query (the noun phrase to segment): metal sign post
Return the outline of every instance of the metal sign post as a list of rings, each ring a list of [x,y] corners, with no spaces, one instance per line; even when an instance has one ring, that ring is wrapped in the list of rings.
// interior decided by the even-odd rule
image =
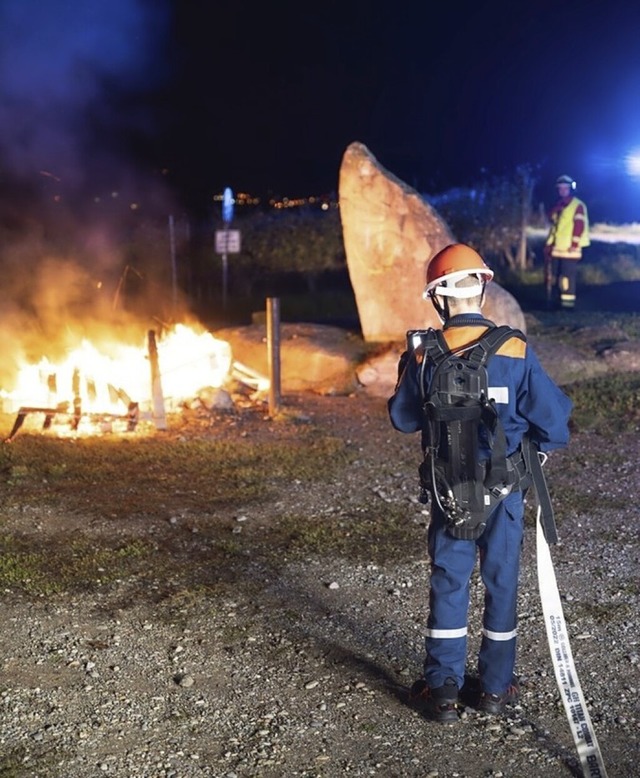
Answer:
[[[226,307],[226,303],[228,282],[228,262],[227,255],[230,253],[239,253],[240,249],[240,230],[230,230],[226,228],[222,230],[216,230],[215,235],[215,252],[222,255],[223,271],[223,306]]]

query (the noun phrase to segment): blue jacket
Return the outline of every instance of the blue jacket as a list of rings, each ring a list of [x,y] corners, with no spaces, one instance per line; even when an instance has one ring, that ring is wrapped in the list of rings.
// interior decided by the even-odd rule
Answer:
[[[566,446],[569,439],[568,421],[572,407],[570,399],[561,391],[544,370],[530,346],[519,338],[514,337],[508,340],[488,362],[489,396],[495,400],[497,411],[505,433],[508,455],[516,452],[525,433],[543,453]],[[421,431],[423,427],[422,405],[423,401],[419,381],[419,370],[423,354],[419,347],[406,353],[401,357],[399,379],[394,393],[387,403],[392,424],[397,430],[407,433]],[[478,338],[488,327],[480,314],[460,314],[451,318],[443,329],[448,344],[453,348],[467,344]],[[426,370],[426,382],[430,378]]]

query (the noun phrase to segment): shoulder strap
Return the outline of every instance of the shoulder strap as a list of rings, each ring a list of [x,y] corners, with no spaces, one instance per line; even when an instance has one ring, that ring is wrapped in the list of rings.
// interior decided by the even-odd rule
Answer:
[[[451,350],[445,338],[443,330],[430,329],[422,337],[421,344],[424,349],[424,358],[420,367],[420,387],[424,398],[425,394],[424,377],[424,372],[428,361],[435,365],[437,371],[449,356],[455,356],[463,352],[467,352],[467,358],[476,366],[485,365],[491,356],[497,352],[502,345],[512,337],[516,337],[526,342],[526,336],[519,330],[506,325],[497,326],[488,320],[482,319],[479,323],[486,324],[490,327],[476,340],[458,349]]]
[[[428,363],[439,365],[450,352],[448,345],[441,330],[431,328],[422,334],[420,344],[423,349],[423,357],[419,371],[419,384],[423,402],[426,398],[425,371]]]
[[[467,358],[478,365],[485,365],[491,356],[495,354],[503,344],[513,337],[517,337],[526,343],[526,336],[519,330],[506,325],[494,326],[488,330],[476,341]]]
[[[487,399],[483,406],[483,420],[487,429],[493,438],[488,470],[485,480],[485,486],[490,489],[508,482],[508,469],[506,455],[506,437],[503,429],[494,403]],[[516,336],[526,342],[524,334],[520,331],[505,325],[493,327],[482,335],[469,354],[468,359],[477,366],[484,366],[506,341]]]

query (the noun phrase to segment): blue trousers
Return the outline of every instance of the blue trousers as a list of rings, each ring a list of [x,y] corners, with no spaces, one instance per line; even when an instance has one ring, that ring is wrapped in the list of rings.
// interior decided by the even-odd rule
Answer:
[[[516,656],[517,598],[520,557],[523,537],[523,522],[524,510],[522,492],[514,492],[503,501],[490,516],[483,534],[476,540],[458,540],[448,533],[441,512],[434,506],[428,533],[428,546],[431,563],[430,592],[426,639],[425,679],[431,688],[442,686],[447,677],[455,678],[459,689],[464,681],[467,647],[467,628],[470,580],[479,550],[480,571],[485,590],[482,637],[478,660],[478,671],[483,691],[493,694],[503,694],[512,681]]]

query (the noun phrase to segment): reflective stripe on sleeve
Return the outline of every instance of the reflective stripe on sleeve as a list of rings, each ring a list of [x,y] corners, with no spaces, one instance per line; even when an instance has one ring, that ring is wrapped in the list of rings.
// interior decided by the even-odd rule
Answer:
[[[426,629],[426,636],[430,638],[442,638],[447,639],[463,637],[467,635],[467,627],[455,629]]]
[[[483,628],[481,633],[488,638],[495,641],[507,641],[513,639],[517,636],[517,629],[507,632],[496,632]]]

